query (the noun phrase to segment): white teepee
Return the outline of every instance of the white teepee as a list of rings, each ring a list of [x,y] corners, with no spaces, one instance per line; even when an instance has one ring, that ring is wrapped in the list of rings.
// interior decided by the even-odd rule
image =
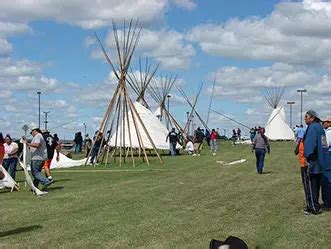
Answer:
[[[273,110],[271,114],[265,127],[265,135],[271,140],[294,140],[294,134],[292,130],[286,121],[284,107],[282,106],[278,106],[277,108]]]
[[[168,130],[166,128],[154,114],[140,103],[136,101],[134,104],[134,106],[137,112],[149,133],[150,136],[153,141],[156,148],[162,150],[169,150],[169,142],[170,141],[166,142],[166,138],[168,134]],[[130,112],[129,117],[129,125],[126,124],[124,131],[125,136],[122,142],[122,144],[125,140],[125,147],[130,147],[129,138],[129,134],[128,129],[132,130],[131,131],[131,144],[132,148],[137,148],[141,147],[139,144],[138,138],[132,117]],[[153,149],[153,146],[148,138],[146,133],[142,130],[141,124],[138,124],[138,130],[140,130],[141,139],[144,148],[149,149]],[[112,136],[109,141],[109,146],[115,146],[116,143],[116,131]],[[118,128],[118,133],[123,129],[120,125]],[[118,136],[118,140],[121,138]]]
[[[273,110],[265,126],[265,135],[271,140],[294,140],[294,133],[286,121],[286,117],[283,105],[282,107],[279,103],[285,91],[285,87],[268,87],[264,89],[263,94],[269,104],[273,109]]]

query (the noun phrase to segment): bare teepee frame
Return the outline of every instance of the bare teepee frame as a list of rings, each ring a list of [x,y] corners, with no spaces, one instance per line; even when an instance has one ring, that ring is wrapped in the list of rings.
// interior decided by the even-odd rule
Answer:
[[[265,98],[266,100],[273,109],[276,109],[285,92],[285,87],[281,86],[267,86],[269,87],[265,87],[262,91],[262,94]]]
[[[159,67],[160,63],[159,63],[153,68],[152,69],[152,65],[149,61],[148,57],[145,58],[145,65],[142,65],[142,60],[140,56],[139,61],[139,75],[136,75],[133,71],[131,67],[130,68],[130,72],[127,76],[127,82],[138,96],[136,100],[138,102],[148,109],[150,109],[149,105],[148,104],[145,99],[145,93],[155,74]]]
[[[172,88],[177,79],[177,75],[175,76],[171,74],[160,78],[159,82],[154,81],[147,90],[148,90],[153,99],[159,104],[160,112],[160,118],[159,116],[160,121],[164,120],[169,123],[171,127],[174,127],[178,130],[183,133],[183,129],[176,120],[170,113],[167,109],[165,104],[167,96],[169,95],[170,91]]]
[[[132,20],[128,24],[124,20],[123,27],[120,33],[115,22],[113,22],[113,31],[115,43],[115,49],[117,53],[117,68],[110,58],[97,35],[95,34],[106,60],[110,66],[118,81],[117,86],[108,106],[99,128],[97,135],[104,134],[108,131],[110,132],[114,131],[115,141],[115,145],[113,146],[111,155],[116,163],[116,158],[119,157],[120,166],[126,159],[128,154],[130,153],[133,166],[135,166],[135,161],[134,152],[132,146],[132,136],[133,132],[130,129],[129,120],[132,119],[135,128],[134,130],[138,140],[139,144],[138,152],[149,165],[149,161],[147,155],[142,138],[141,133],[142,131],[145,133],[157,156],[161,163],[164,163],[158,152],[153,141],[139,115],[129,95],[127,85],[126,86],[128,71],[133,54],[138,43],[141,30],[138,26],[138,20],[134,24]],[[126,147],[125,138],[126,126],[127,129],[130,147]],[[103,136],[99,150],[97,154],[97,158],[99,157],[102,150],[102,145],[105,137]],[[108,145],[106,160],[107,165],[110,146]],[[93,149],[95,142],[94,140],[92,147]],[[141,131],[139,127],[143,130]],[[88,158],[86,162],[87,165]]]
[[[191,107],[191,111],[189,115],[189,117],[186,124],[184,128],[185,132],[187,130],[191,119],[194,113],[196,117],[200,120],[201,124],[203,125],[206,130],[209,130],[208,126],[197,111],[196,109],[196,105],[201,92],[202,91],[203,83],[200,83],[198,89],[198,91],[194,100],[193,103],[192,103],[184,90],[181,86],[177,86],[177,88],[178,90],[189,105]]]

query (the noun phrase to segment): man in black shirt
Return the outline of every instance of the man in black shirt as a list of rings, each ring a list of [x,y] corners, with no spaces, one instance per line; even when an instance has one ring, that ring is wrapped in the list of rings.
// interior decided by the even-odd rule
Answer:
[[[195,155],[201,156],[200,155],[201,150],[204,137],[204,135],[200,128],[201,127],[198,127],[194,134],[194,147],[195,153],[192,155],[196,156]]]
[[[60,145],[59,145],[57,140],[51,135],[49,131],[45,131],[43,134],[44,139],[46,143],[47,151],[47,159],[45,162],[43,167],[45,171],[45,176],[50,180],[52,180],[52,177],[50,173],[51,162],[54,156],[55,150],[56,152],[56,160],[59,161],[59,153]]]
[[[171,156],[175,156],[176,152],[176,146],[178,139],[178,135],[175,131],[175,128],[172,128],[172,129],[168,134],[166,138],[166,142],[167,142],[169,137],[170,149]]]

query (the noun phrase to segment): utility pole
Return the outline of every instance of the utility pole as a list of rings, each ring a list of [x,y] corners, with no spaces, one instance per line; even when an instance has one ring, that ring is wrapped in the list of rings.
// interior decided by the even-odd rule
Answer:
[[[40,116],[40,98],[41,92],[39,91],[37,92],[38,96],[38,107],[39,113],[38,111],[39,116],[38,114],[39,119],[37,120],[39,120],[38,124],[38,128],[40,129],[40,125],[41,121]]]
[[[307,92],[307,90],[305,89],[298,89],[297,92],[299,92],[301,95],[301,123],[300,123],[302,126],[303,122],[303,93]]]
[[[170,108],[169,110],[170,105],[169,107],[169,102],[171,95],[167,95],[168,102],[167,103],[167,107],[168,111],[167,109],[168,113],[170,113]],[[167,128],[169,131],[170,122],[168,117],[167,122]]]
[[[286,103],[290,105],[290,126],[292,130],[292,105],[296,103],[293,101],[289,101]]]
[[[87,130],[87,127],[85,123],[83,123],[84,129],[84,138],[85,138]]]
[[[47,120],[48,115],[50,112],[51,111],[45,112],[46,111],[42,112],[45,114],[45,121],[44,119],[45,127],[45,131],[47,131],[48,118]]]

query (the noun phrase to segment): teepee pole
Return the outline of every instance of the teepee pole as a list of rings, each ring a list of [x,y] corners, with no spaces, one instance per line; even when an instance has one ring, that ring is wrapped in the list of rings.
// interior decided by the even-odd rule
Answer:
[[[129,100],[130,105],[134,108],[131,108],[135,113],[136,114],[138,119],[142,126],[144,131],[146,134],[149,140],[152,145],[155,152],[156,152],[157,156],[161,163],[163,163],[163,161],[160,156],[152,139],[150,136],[150,135],[141,119],[131,100]],[[144,148],[144,152],[145,154],[145,150]]]

